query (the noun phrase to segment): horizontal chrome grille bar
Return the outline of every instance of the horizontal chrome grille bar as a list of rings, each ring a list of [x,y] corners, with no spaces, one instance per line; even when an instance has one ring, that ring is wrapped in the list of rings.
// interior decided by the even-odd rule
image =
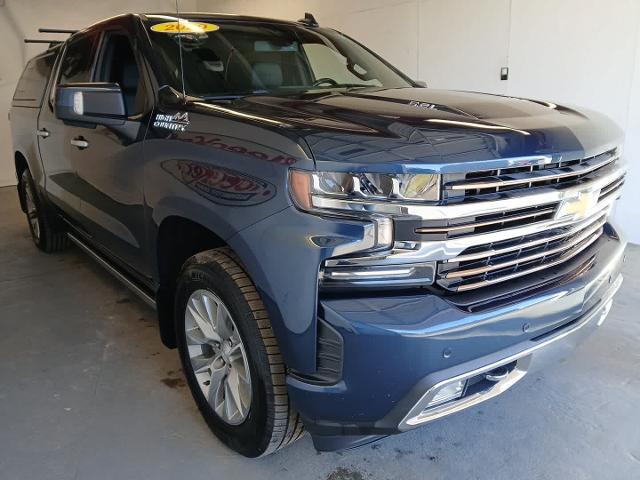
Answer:
[[[501,225],[531,218],[539,217],[553,214],[556,208],[555,204],[553,207],[539,210],[534,210],[530,212],[522,214],[506,215],[490,220],[472,222],[449,226],[441,227],[420,227],[415,229],[415,232],[421,234],[446,233],[451,233],[459,231],[494,225]]]
[[[612,154],[604,154],[585,161],[577,165],[539,170],[533,170],[533,166],[530,171],[501,175],[509,178],[490,177],[481,181],[473,180],[468,180],[450,183],[444,186],[446,189],[455,190],[480,190],[494,188],[500,188],[512,186],[523,185],[529,187],[536,183],[557,181],[586,175],[615,162],[619,157]]]
[[[600,233],[596,232],[581,244],[552,261],[546,262],[531,268],[524,269],[513,273],[490,279],[483,279],[476,282],[466,284],[462,284],[453,288],[449,287],[448,289],[460,292],[471,290],[511,280],[550,268],[565,262],[576,256],[587,248],[600,237]]]
[[[618,179],[607,186],[602,188],[600,193],[599,200],[601,200],[610,194],[614,193],[622,188],[625,182],[625,177],[624,175]]]
[[[451,271],[444,274],[444,278],[448,279],[455,278],[462,278],[470,276],[476,276],[480,274],[494,271],[509,267],[527,263],[536,260],[555,255],[569,250],[597,233],[596,237],[601,234],[601,229],[604,223],[598,223],[566,242],[560,244],[559,246],[530,255],[503,262],[497,263],[475,268]]]
[[[578,233],[590,224],[594,223],[593,219],[589,219],[579,224],[575,227],[561,233],[550,236],[546,236],[539,239],[528,241],[524,243],[519,243],[515,245],[498,249],[490,249],[473,253],[460,255],[454,258],[446,260],[445,263],[450,262],[464,262],[483,259],[488,257],[502,255],[516,251],[530,248],[559,240]],[[601,227],[606,221],[606,215],[601,215],[595,222]],[[549,230],[551,233],[553,230]]]

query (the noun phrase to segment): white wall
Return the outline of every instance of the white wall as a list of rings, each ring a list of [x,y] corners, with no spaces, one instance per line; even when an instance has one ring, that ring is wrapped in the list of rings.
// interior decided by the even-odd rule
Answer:
[[[336,0],[195,0],[198,11],[247,14],[297,20],[307,11],[312,12],[321,24],[339,29],[368,45],[411,77],[426,81],[431,87],[471,90],[536,98],[592,108],[611,116],[626,132],[625,156],[630,166],[623,197],[616,210],[616,216],[630,240],[640,244],[640,216],[636,213],[640,204],[640,151],[640,0],[416,0],[410,1],[354,0],[347,2]],[[510,66],[510,79],[502,82],[498,77],[501,66]]]
[[[16,84],[25,63],[29,58],[43,50],[46,46],[31,44],[26,46],[23,42],[24,38],[52,38],[56,36],[36,33],[39,27],[78,29],[105,18],[128,12],[174,11],[175,7],[175,0],[111,0],[107,1],[67,0],[0,0],[0,186],[15,184],[14,164],[7,113]],[[181,9],[195,10],[195,0],[180,0]]]
[[[500,81],[499,73],[500,68],[507,65],[509,52],[509,12],[510,0],[485,0],[481,1],[469,0],[424,0],[419,2],[420,31],[419,78],[435,88],[470,90],[506,94],[507,82]]]
[[[617,216],[625,227],[631,241],[635,243],[640,243],[640,139],[640,26],[636,33],[635,66],[629,103],[630,107],[626,129],[627,137],[625,154],[629,167],[624,195],[617,211]]]

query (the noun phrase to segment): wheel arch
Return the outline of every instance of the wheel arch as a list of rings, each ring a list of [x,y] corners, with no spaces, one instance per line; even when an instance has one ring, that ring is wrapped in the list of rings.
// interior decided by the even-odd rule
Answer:
[[[176,341],[173,317],[175,283],[182,267],[188,258],[200,252],[228,245],[221,235],[199,222],[181,214],[173,214],[165,216],[158,225],[154,250],[157,280],[156,300],[161,340],[169,348],[176,348]]]
[[[155,264],[156,301],[161,337],[165,346],[175,349],[176,343],[174,320],[174,303],[175,281],[185,260],[196,253],[224,246],[229,247],[244,267],[248,276],[254,283],[269,314],[278,343],[281,347],[281,352],[287,365],[295,363],[290,346],[292,342],[297,343],[298,337],[287,335],[291,330],[285,323],[281,309],[273,290],[273,275],[269,275],[260,259],[269,253],[264,238],[249,241],[242,233],[248,220],[239,216],[224,216],[216,209],[189,198],[167,196],[154,205],[149,240],[149,250],[155,256],[152,260]],[[315,330],[312,338],[308,338],[313,348],[303,348],[305,357],[309,355],[313,357],[311,361],[315,367]],[[264,223],[258,220],[254,225]]]
[[[28,162],[25,155],[19,151],[14,152],[14,160],[15,170],[17,181],[17,186],[20,204],[21,210],[26,213],[26,204],[24,196],[24,192],[21,183],[21,179],[23,172],[29,168]]]

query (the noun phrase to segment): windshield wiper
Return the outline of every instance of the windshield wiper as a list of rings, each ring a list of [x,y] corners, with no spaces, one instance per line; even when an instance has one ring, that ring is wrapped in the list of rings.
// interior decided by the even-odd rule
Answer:
[[[267,90],[257,90],[255,91],[249,91],[231,94],[211,95],[204,95],[200,97],[204,100],[213,101],[231,101],[235,100],[249,96],[256,95],[263,95],[269,93]]]
[[[380,88],[379,86],[375,85],[360,84],[352,83],[344,83],[340,84],[330,85],[326,87],[317,87],[315,88],[322,89],[326,89],[326,90],[346,88],[346,89],[365,88]]]

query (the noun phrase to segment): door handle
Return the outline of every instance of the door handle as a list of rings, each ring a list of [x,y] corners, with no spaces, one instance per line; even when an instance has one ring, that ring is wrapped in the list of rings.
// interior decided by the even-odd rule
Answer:
[[[37,136],[41,137],[42,138],[47,138],[50,134],[50,132],[46,129],[44,128],[36,131]]]
[[[77,137],[71,140],[70,139],[70,144],[78,148],[79,149],[84,149],[88,147],[90,142],[86,141],[83,137]]]

